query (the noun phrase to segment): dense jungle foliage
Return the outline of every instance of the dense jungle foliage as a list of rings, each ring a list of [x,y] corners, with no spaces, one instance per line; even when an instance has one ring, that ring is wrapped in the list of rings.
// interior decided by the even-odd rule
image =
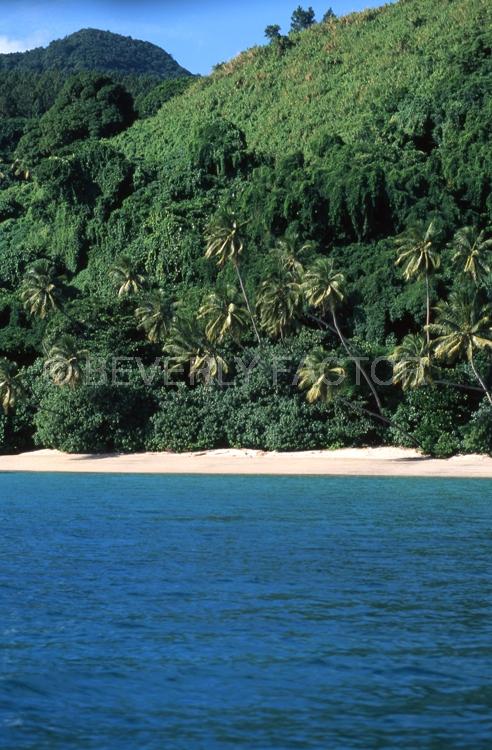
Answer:
[[[0,358],[0,447],[5,452],[41,446],[73,451],[189,450],[226,446],[284,450],[387,444],[415,446],[440,457],[459,452],[492,452],[492,239],[492,7],[487,0],[402,0],[394,5],[338,18],[327,12],[324,20],[284,36],[269,32],[270,42],[217,67],[211,77],[152,85],[138,95],[113,74],[83,72],[62,82],[51,105],[29,113],[27,126],[17,113],[0,122]]]
[[[68,78],[85,71],[89,71],[109,74],[114,83],[120,83],[134,98],[135,108],[142,117],[157,113],[156,103],[163,103],[193,80],[191,74],[183,68],[166,52],[155,45],[108,32],[91,29],[84,29],[63,39],[54,41],[46,48],[39,48],[21,53],[0,54],[0,160],[11,157],[22,133],[53,106]]]

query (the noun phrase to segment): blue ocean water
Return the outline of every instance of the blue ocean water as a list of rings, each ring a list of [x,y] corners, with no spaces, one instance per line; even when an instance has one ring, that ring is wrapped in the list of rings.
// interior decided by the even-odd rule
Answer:
[[[491,748],[492,736],[492,481],[419,479],[42,475],[0,475],[0,747],[4,750],[225,750],[231,748],[267,750],[334,750]]]

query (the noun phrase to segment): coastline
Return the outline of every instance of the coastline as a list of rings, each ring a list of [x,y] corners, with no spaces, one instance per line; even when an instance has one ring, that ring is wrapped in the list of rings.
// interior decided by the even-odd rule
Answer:
[[[416,450],[388,447],[373,448],[349,448],[330,451],[314,451],[279,453],[250,450],[223,449],[190,453],[154,453],[98,455],[86,454],[67,454],[54,450],[42,450],[15,455],[0,455],[0,472],[38,472],[148,474],[281,475],[339,476],[378,476],[470,478],[492,478],[492,457],[477,455],[458,456],[448,459],[436,459],[419,454]]]

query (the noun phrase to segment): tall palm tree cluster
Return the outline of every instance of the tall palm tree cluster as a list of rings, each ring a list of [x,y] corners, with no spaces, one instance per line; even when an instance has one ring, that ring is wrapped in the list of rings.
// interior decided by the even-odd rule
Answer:
[[[450,365],[461,359],[467,361],[488,402],[492,405],[492,395],[483,377],[478,371],[475,360],[477,351],[492,349],[492,306],[483,291],[491,279],[490,261],[492,250],[492,239],[487,239],[484,232],[469,226],[459,229],[447,247],[452,253],[453,269],[461,280],[459,291],[452,291],[448,300],[438,302],[434,309],[435,320],[431,322],[430,279],[440,265],[442,250],[435,222],[431,222],[429,226],[415,225],[408,232],[397,239],[397,265],[404,265],[404,277],[407,282],[420,277],[425,279],[426,301],[426,322],[424,327],[425,337],[420,333],[408,334],[390,356],[394,364],[393,383],[401,385],[403,389],[415,388],[434,381],[439,364]]]
[[[253,336],[261,350],[265,338],[282,340],[296,332],[302,325],[316,326],[337,340],[343,359],[332,349],[318,347],[307,355],[299,368],[297,381],[309,402],[328,401],[346,388],[349,361],[354,363],[377,413],[370,412],[387,422],[380,396],[357,351],[342,330],[338,313],[346,298],[346,279],[329,256],[315,255],[313,243],[279,239],[268,255],[268,270],[255,291],[255,305],[250,298],[250,291],[243,274],[243,261],[246,244],[243,233],[246,222],[238,220],[234,213],[221,211],[207,228],[205,258],[215,262],[219,269],[231,267],[235,280],[221,281],[203,300],[196,314],[192,315],[160,289],[152,288],[127,257],[119,258],[108,272],[119,300],[136,300],[134,312],[138,327],[152,344],[159,345],[168,356],[171,370],[186,371],[192,381],[211,382],[230,369],[222,349],[228,341],[240,348],[245,337]],[[440,243],[438,228],[434,221],[428,225],[416,224],[396,238],[396,265],[402,268],[405,282],[423,281],[425,292],[425,321],[421,331],[410,332],[389,356],[393,366],[393,383],[407,389],[439,382],[440,368],[460,360],[466,361],[486,399],[492,404],[492,397],[484,375],[479,372],[475,356],[479,350],[492,350],[492,308],[484,291],[491,280],[490,262],[492,242],[483,232],[469,226],[458,230],[447,248]],[[64,312],[62,282],[48,262],[39,260],[26,272],[20,293],[26,312],[43,320],[56,311]],[[45,347],[45,369],[55,385],[73,387],[81,383],[88,351],[79,348],[73,336],[65,336]],[[460,289],[432,307],[433,279],[441,264],[445,248],[449,249],[453,269],[463,281]],[[0,403],[6,413],[23,391],[16,365],[3,359],[0,363]]]

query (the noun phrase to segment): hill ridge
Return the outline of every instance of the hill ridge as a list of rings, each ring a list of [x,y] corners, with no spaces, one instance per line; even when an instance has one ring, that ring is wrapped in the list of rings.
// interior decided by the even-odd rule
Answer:
[[[149,75],[165,78],[174,78],[190,75],[170,54],[156,44],[108,31],[89,27],[81,29],[62,38],[54,40],[46,47],[39,47],[23,52],[0,54],[0,72],[12,71],[42,73],[52,70],[61,70],[66,73],[88,70],[122,74]]]

